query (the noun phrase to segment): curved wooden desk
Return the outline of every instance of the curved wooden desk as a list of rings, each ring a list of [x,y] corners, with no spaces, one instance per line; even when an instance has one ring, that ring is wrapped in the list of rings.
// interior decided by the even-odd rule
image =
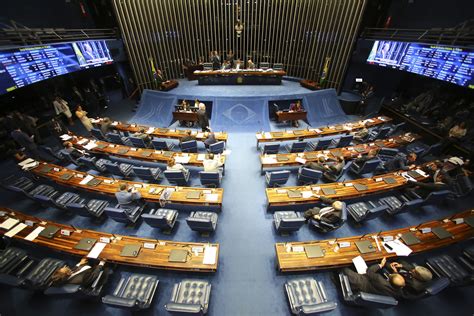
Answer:
[[[356,158],[359,155],[366,155],[371,149],[390,148],[395,148],[401,146],[405,146],[420,138],[418,134],[407,133],[384,140],[379,140],[372,143],[362,144],[340,148],[336,148],[318,151],[309,151],[302,153],[276,154],[277,155],[260,155],[261,169],[270,168],[292,166],[300,166],[311,161],[317,161],[319,156],[323,156],[330,159],[342,155],[347,160]]]
[[[351,123],[339,124],[316,128],[310,128],[306,130],[288,130],[284,132],[266,132],[256,133],[257,144],[267,142],[280,142],[298,139],[315,138],[325,136],[340,134],[345,134],[363,128],[365,123],[367,123],[367,127],[371,127],[389,122],[393,119],[383,116],[373,118]]]
[[[103,141],[90,139],[85,137],[77,136],[73,136],[73,138],[69,140],[76,148],[97,154],[111,155],[126,158],[151,162],[166,163],[171,159],[177,159],[182,164],[191,165],[203,168],[203,162],[207,154],[187,153],[168,151],[156,150],[144,148],[139,148],[115,144]],[[224,154],[220,156],[225,168],[225,162],[226,158]],[[181,161],[184,159],[188,159],[189,156],[189,161],[187,162]],[[89,149],[89,147],[95,146]]]
[[[408,181],[403,175],[407,176],[407,172],[397,171],[368,178],[364,178],[340,182],[291,187],[269,188],[265,189],[268,202],[268,209],[280,206],[285,206],[299,204],[313,204],[319,200],[313,195],[320,195],[340,200],[381,193],[383,192],[402,188]],[[420,170],[421,173],[412,178],[418,181],[425,181],[429,175]],[[302,197],[288,197],[289,191],[301,192]],[[355,183],[367,186],[367,190],[359,191],[354,187]],[[414,168],[412,171],[418,171],[422,168],[434,162],[430,162]],[[336,192],[333,194],[325,194],[324,189],[332,189]],[[393,183],[386,183],[385,178],[391,178]]]
[[[222,76],[245,75],[260,76],[264,77],[265,76],[285,76],[286,72],[282,70],[266,70],[260,69],[252,70],[246,69],[238,70],[234,70],[196,70],[193,74],[198,77],[209,76],[215,76],[217,75]]]
[[[99,176],[92,176],[101,182],[94,186],[81,183],[88,174],[84,172],[69,169],[56,165],[42,162],[36,167],[30,170],[34,174],[38,176],[55,182],[65,186],[73,187],[92,192],[102,194],[112,195],[119,190],[120,183],[126,183],[137,188],[143,199],[152,202],[160,202],[160,197],[165,189],[175,190],[166,201],[167,203],[188,205],[203,206],[207,208],[212,208],[221,209],[223,197],[223,188],[199,188],[171,186],[121,180],[115,180],[110,178]],[[199,199],[187,198],[189,192],[200,192]],[[66,178],[72,174],[72,178]]]
[[[405,233],[412,232],[421,242],[410,246],[414,254],[447,246],[474,237],[474,228],[465,222],[457,224],[451,219],[464,218],[471,217],[472,222],[474,222],[474,210],[465,212],[456,214],[447,219],[437,220],[424,223],[417,226],[413,226],[384,232],[328,240],[323,240],[300,242],[276,243],[275,247],[279,270],[283,272],[316,270],[338,268],[352,264],[352,259],[358,256],[362,256],[366,262],[378,262],[384,257],[396,257],[396,253],[388,253],[382,244],[384,236],[390,236],[397,238]],[[309,246],[318,246],[322,248],[325,253],[324,257],[316,258],[308,258],[305,251],[299,252],[292,251],[294,246],[299,251],[298,247],[307,247]],[[422,233],[420,228],[427,228],[442,227],[452,234],[452,238],[439,239],[433,232]],[[370,241],[375,252],[363,254],[359,252],[355,242],[364,240]],[[351,244],[348,247],[340,248],[338,244],[342,242],[347,242]],[[381,250],[378,249],[375,239],[371,236],[376,236]]]
[[[160,269],[175,270],[198,272],[217,272],[219,251],[219,244],[215,243],[193,243],[151,239],[136,237],[118,235],[90,230],[76,228],[72,226],[41,219],[6,208],[0,208],[0,212],[5,212],[0,218],[1,223],[8,218],[18,219],[22,224],[26,221],[31,221],[32,226],[28,226],[12,237],[16,240],[44,247],[71,255],[83,257],[87,255],[90,251],[80,250],[74,248],[79,241],[84,238],[92,238],[100,242],[100,238],[106,238],[110,239],[110,243],[108,243],[99,255],[98,259],[124,265],[129,265]],[[52,225],[71,232],[70,236],[62,235],[59,230],[52,239],[40,236],[31,241],[23,239],[38,227],[45,227],[48,225]],[[187,262],[169,262],[168,260],[171,250],[181,250],[183,249],[188,251],[188,258]],[[123,247],[131,244],[140,244],[142,247],[137,257],[124,257],[120,255]],[[202,250],[206,247],[216,247],[216,251],[215,264],[203,264],[204,254]],[[146,243],[155,244],[155,249],[148,249],[143,246]],[[0,234],[3,235],[7,232],[0,228]]]
[[[151,136],[159,138],[179,139],[187,135],[187,130],[176,129],[160,128],[150,127],[142,125],[136,124],[130,124],[114,121],[111,127],[119,131],[133,133],[139,132],[141,128],[146,130],[144,131]],[[227,142],[228,136],[227,132],[214,132],[217,140]],[[200,132],[192,131],[192,135],[195,136],[197,141],[203,141],[206,139],[204,133]],[[95,119],[91,119],[91,122],[96,125],[102,122],[102,118]]]

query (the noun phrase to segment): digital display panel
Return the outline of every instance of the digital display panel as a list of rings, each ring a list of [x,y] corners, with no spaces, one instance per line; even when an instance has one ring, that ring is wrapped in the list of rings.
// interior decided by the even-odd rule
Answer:
[[[473,62],[474,56],[474,50],[466,48],[415,43],[411,43],[387,41],[375,41],[366,63],[402,70],[445,81],[468,88],[474,89],[474,82],[473,78],[474,66]]]
[[[105,41],[85,41],[80,42],[46,45],[30,47],[25,47],[9,50],[0,51],[0,95],[28,85],[57,76],[113,62]]]

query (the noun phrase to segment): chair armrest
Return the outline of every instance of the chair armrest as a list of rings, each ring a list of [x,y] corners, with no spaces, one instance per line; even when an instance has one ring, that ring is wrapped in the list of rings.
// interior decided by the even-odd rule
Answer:
[[[395,306],[399,303],[398,302],[394,297],[363,292],[359,292],[356,297],[355,301],[360,303],[361,302],[369,303],[374,306],[385,307]]]
[[[44,293],[46,295],[60,295],[73,294],[78,292],[80,288],[80,285],[76,284],[65,284],[65,285],[58,287],[51,287],[45,290]]]
[[[449,286],[450,282],[448,278],[442,277],[443,278],[438,278],[432,281],[429,286],[425,289],[425,293],[428,295],[435,295],[437,294]]]
[[[337,307],[337,303],[335,302],[326,302],[322,303],[309,305],[304,305],[301,307],[301,311],[306,315],[313,315],[317,313],[320,313],[333,310]]]
[[[15,276],[7,274],[0,274],[0,284],[11,286],[15,286],[16,287],[21,285],[22,284],[22,280],[19,278]]]
[[[166,310],[169,312],[187,313],[192,314],[200,314],[202,309],[200,304],[196,304],[176,303],[170,302],[165,305]]]
[[[137,303],[137,299],[130,299],[119,297],[112,295],[107,295],[102,298],[102,302],[106,304],[120,306],[129,308],[133,308]]]
[[[381,205],[380,205],[370,210],[369,211],[369,212],[374,213],[380,212],[383,211],[387,211],[385,210],[389,209],[389,206],[385,204]]]

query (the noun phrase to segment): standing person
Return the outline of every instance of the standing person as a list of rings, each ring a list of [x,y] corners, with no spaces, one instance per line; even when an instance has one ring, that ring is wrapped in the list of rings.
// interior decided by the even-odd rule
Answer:
[[[72,118],[72,114],[69,107],[67,102],[65,100],[58,96],[56,96],[53,102],[53,104],[55,111],[57,115],[62,114],[66,117],[69,123],[69,125],[74,125]]]
[[[78,106],[75,113],[78,118],[79,118],[81,122],[88,132],[90,132],[91,131],[93,127],[91,122],[87,115],[89,113],[82,109],[81,105],[78,105]]]
[[[32,137],[29,136],[18,127],[10,133],[11,137],[22,147],[26,149],[25,150],[26,154],[36,159],[40,159],[41,157],[39,152],[37,146]]]
[[[226,57],[226,61],[229,63],[231,68],[235,67],[234,66],[234,62],[235,56],[232,50],[229,50]]]
[[[155,73],[153,75],[154,81],[154,85],[156,90],[162,90],[163,86],[163,84],[165,81],[165,80],[160,69],[156,69]]]
[[[289,111],[292,112],[299,112],[303,111],[302,105],[300,100],[297,100],[296,103],[292,103],[290,106]],[[293,120],[292,122],[292,126],[297,127],[299,127],[299,123],[298,120]]]
[[[198,123],[202,130],[202,132],[208,131],[209,129],[209,120],[206,112],[206,108],[204,104],[199,102],[199,100],[195,100],[198,104],[198,109],[197,113],[198,117]]]
[[[214,51],[212,57],[211,61],[212,61],[213,66],[213,70],[218,70],[220,67],[221,66],[220,57],[217,51]]]

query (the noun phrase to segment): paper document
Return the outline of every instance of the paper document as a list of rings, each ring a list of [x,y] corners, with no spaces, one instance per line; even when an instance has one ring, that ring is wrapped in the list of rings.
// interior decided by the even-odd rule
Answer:
[[[93,247],[89,253],[88,252],[87,258],[91,258],[95,259],[98,258],[98,257],[104,248],[107,244],[106,243],[98,242],[97,241]]]
[[[82,139],[77,142],[79,145],[82,145],[88,142],[90,140],[86,139]]]
[[[212,265],[216,263],[217,248],[215,247],[209,246],[211,247],[205,247],[204,252],[203,264],[210,265]]]
[[[88,175],[78,184],[84,185],[86,184],[94,178],[92,175]]]
[[[22,223],[20,223],[12,229],[5,233],[5,236],[10,237],[10,238],[14,236],[22,230],[27,227],[29,227],[26,224]]]
[[[204,133],[200,132],[195,136],[198,138],[203,138],[204,137]]]
[[[203,161],[205,158],[205,154],[198,154],[197,159],[199,161]]]
[[[148,134],[150,134],[154,132],[154,128],[153,127],[149,127],[149,129],[145,132]]]
[[[306,159],[298,157],[294,160],[297,162],[302,163],[300,164],[305,164],[306,163]]]
[[[23,239],[30,241],[32,241],[37,238],[40,233],[46,228],[42,226],[39,226],[27,236]]]
[[[365,261],[361,256],[358,256],[354,258],[353,257],[352,261],[359,275],[360,274],[366,274],[368,266],[367,265]]]
[[[265,164],[270,164],[275,163],[277,162],[276,158],[268,156],[269,157],[263,157],[262,159],[262,163]]]
[[[185,164],[189,163],[190,159],[190,157],[188,156],[175,156],[174,159],[175,157],[175,162],[178,163]]]
[[[35,160],[30,158],[28,158],[24,160],[19,163],[17,164],[22,167],[28,164],[35,162]]]
[[[264,137],[269,139],[273,137],[272,136],[271,133],[267,132],[265,132],[264,135]]]
[[[87,150],[90,150],[98,146],[95,142],[89,142],[88,144],[83,147]]]
[[[10,218],[9,218],[6,220],[1,224],[0,223],[0,228],[2,228],[8,230],[10,229],[18,223],[19,221],[18,219]]]
[[[22,170],[25,170],[26,171],[34,168],[38,166],[39,164],[40,163],[36,161],[32,161],[32,162],[26,164],[22,166]]]
[[[217,202],[219,198],[219,195],[217,194],[205,194],[205,200],[211,202]]]
[[[392,241],[384,242],[383,245],[386,251],[390,253],[396,253],[398,257],[399,256],[406,256],[410,255],[412,251],[409,247],[404,244],[399,240],[394,240]],[[393,249],[389,249],[389,247],[391,248]]]
[[[292,252],[305,252],[304,246],[292,246]]]
[[[309,197],[313,196],[313,192],[311,191],[304,191],[300,192],[302,193],[302,198],[311,198]]]
[[[71,136],[67,134],[64,134],[60,136],[61,140],[66,141],[72,139],[72,136]]]

